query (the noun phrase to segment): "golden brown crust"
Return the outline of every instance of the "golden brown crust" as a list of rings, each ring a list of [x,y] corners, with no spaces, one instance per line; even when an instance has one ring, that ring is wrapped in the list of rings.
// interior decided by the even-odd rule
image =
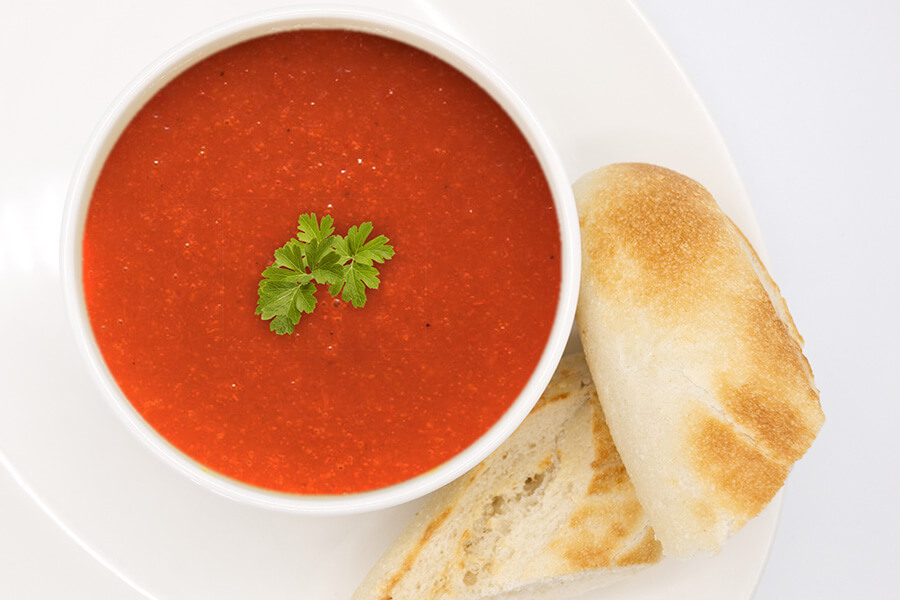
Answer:
[[[663,557],[662,547],[660,543],[656,538],[652,529],[648,526],[642,533],[635,544],[620,555],[617,560],[618,565],[623,567],[644,564],[652,564],[657,562]]]
[[[790,334],[800,348],[803,348],[804,341],[797,328],[777,285],[768,272],[755,249],[740,229],[726,215],[726,221],[734,236],[738,239],[742,246],[764,287],[768,292],[774,308]]]
[[[727,509],[733,518],[743,523],[759,513],[773,497],[773,491],[781,488],[788,474],[789,466],[768,457],[750,440],[733,429],[729,423],[705,414],[692,422],[691,456],[697,472],[702,474],[703,478],[715,486],[718,496],[718,506]]]
[[[704,187],[683,175],[656,165],[633,163],[608,166],[585,176],[574,185],[582,232],[583,272],[577,319],[593,376],[608,383],[602,398],[614,439],[664,545],[668,537],[673,554],[709,546],[729,528],[757,514],[782,486],[790,466],[806,452],[824,421],[811,369],[801,350],[802,341],[780,292],[753,248]],[[649,430],[659,439],[647,440]]]
[[[694,310],[696,293],[707,291],[709,269],[724,270],[724,264],[710,264],[709,258],[718,256],[724,246],[720,213],[705,190],[694,182],[673,176],[673,172],[656,166],[617,165],[607,168],[607,176],[592,193],[604,202],[590,203],[580,212],[584,257],[589,264],[617,266],[594,271],[594,283],[609,300],[622,304],[635,302],[658,307],[671,315],[670,322],[677,323],[682,314]]]
[[[564,534],[555,540],[551,547],[571,565],[573,571],[655,563],[661,556],[661,547],[654,537],[645,512],[636,497],[633,486],[614,444],[596,393],[591,392],[590,400],[595,409],[591,412],[594,444],[594,455],[591,465],[592,475],[587,490],[587,497],[572,515]],[[638,544],[647,547],[639,551],[631,543],[639,535]],[[644,540],[648,532],[651,540]]]
[[[436,531],[452,512],[452,508],[446,508],[435,518],[428,523],[422,535],[406,555],[399,567],[385,583],[382,592],[382,600],[392,600],[392,595],[393,591],[398,584],[407,574],[412,568],[415,563],[417,557],[426,546],[429,540]]]

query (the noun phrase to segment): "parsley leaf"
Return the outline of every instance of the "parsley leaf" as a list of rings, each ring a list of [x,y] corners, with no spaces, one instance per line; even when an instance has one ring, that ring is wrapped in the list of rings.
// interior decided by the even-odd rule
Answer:
[[[322,217],[321,222],[318,221],[315,213],[301,215],[298,219],[298,230],[297,239],[303,242],[308,242],[314,239],[318,241],[322,241],[331,237],[334,232],[334,220],[329,214]]]
[[[334,219],[327,214],[320,219],[313,213],[299,215],[297,235],[274,252],[274,262],[263,270],[259,286],[256,312],[264,320],[271,320],[270,329],[279,334],[291,334],[304,313],[312,313],[316,306],[316,284],[327,284],[332,296],[341,298],[356,307],[363,307],[367,300],[366,289],[376,289],[380,286],[379,272],[373,263],[383,263],[395,255],[387,237],[380,235],[366,242],[373,229],[371,221],[350,227],[346,237],[334,234]]]
[[[343,266],[343,281],[333,284],[329,291],[334,297],[340,293],[342,299],[352,303],[354,307],[363,307],[367,301],[366,288],[377,289],[380,283],[378,270],[373,266],[374,262],[382,263],[394,256],[394,248],[388,244],[388,238],[382,235],[366,242],[366,238],[371,234],[373,227],[372,222],[366,222],[358,226],[351,226],[346,237],[336,239],[335,249]]]
[[[341,294],[341,298],[345,301],[351,302],[354,307],[363,307],[367,300],[365,288],[377,289],[380,283],[378,276],[378,272],[375,267],[357,262],[352,262],[344,267],[344,285]]]

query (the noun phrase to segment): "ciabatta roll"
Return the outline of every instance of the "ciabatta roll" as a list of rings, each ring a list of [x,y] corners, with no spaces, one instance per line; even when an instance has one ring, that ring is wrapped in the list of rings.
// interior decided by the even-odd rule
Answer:
[[[582,233],[583,259],[582,285],[576,318],[585,352],[614,441],[666,555],[685,556],[714,550],[766,506],[783,484],[794,462],[806,452],[824,421],[810,367],[801,350],[802,341],[777,288],[750,244],[700,184],[673,171],[648,164],[616,164],[588,173],[574,185]]]

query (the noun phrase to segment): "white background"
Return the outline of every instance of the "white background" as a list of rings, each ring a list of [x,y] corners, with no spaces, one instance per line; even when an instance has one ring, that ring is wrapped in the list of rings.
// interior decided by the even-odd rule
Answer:
[[[811,451],[791,472],[777,539],[756,596],[758,600],[793,599],[900,598],[900,434],[900,353],[897,342],[900,326],[900,128],[900,4],[891,0],[757,2],[640,0],[641,7],[687,71],[729,147],[753,203],[770,256],[771,270],[806,342],[805,351],[815,373],[827,422]]]
[[[663,0],[637,1],[682,64],[724,136],[752,200],[768,250],[770,268],[806,341],[806,352],[816,375],[828,421],[817,442],[790,475],[779,533],[756,596],[758,600],[793,598],[839,599],[900,597],[900,472],[898,468],[900,411],[900,352],[897,348],[900,299],[900,186],[900,4],[889,0],[863,2]],[[78,88],[59,89],[55,98],[37,97],[38,83],[64,69],[81,69],[94,78],[93,65],[67,60],[67,44],[78,44],[81,58],[128,42],[128,31],[110,31],[108,40],[78,37],[78,24],[103,19],[106,11],[134,11],[129,23],[161,22],[152,15],[153,2],[131,10],[124,3],[94,2],[92,14],[81,13],[76,6],[18,5],[0,19],[0,174],[3,194],[14,197],[18,179],[8,169],[18,161],[40,162],[43,157],[77,156],[85,140],[55,140],[52,132],[59,119],[76,117]],[[135,598],[139,597],[76,544],[29,499],[6,470],[0,468],[0,598]],[[25,127],[41,132],[30,146],[10,147],[3,132]],[[19,123],[17,110],[39,102],[45,114],[42,123]],[[46,193],[64,193],[67,174],[47,173]],[[24,72],[15,56],[37,52],[40,69]],[[116,73],[111,75],[125,82],[131,74]]]

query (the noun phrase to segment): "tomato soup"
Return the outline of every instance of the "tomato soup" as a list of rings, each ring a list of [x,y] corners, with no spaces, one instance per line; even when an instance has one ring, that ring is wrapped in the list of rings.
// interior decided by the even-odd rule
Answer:
[[[178,75],[143,106],[118,139],[99,175],[87,214],[83,242],[83,284],[90,323],[103,358],[121,390],[146,421],[176,448],[214,472],[264,489],[303,494],[342,494],[382,488],[433,469],[465,449],[496,423],[523,389],[539,360],[554,321],[561,281],[559,224],[548,184],[530,145],[501,107],[465,75],[429,54],[402,43],[366,33],[337,30],[299,30],[260,37],[222,50]],[[259,278],[276,250],[293,236],[301,213],[333,216],[338,234],[366,220],[390,240],[397,254],[380,268],[381,283],[362,309],[332,298],[321,285],[315,312],[304,316],[292,335],[276,335],[255,312]]]

